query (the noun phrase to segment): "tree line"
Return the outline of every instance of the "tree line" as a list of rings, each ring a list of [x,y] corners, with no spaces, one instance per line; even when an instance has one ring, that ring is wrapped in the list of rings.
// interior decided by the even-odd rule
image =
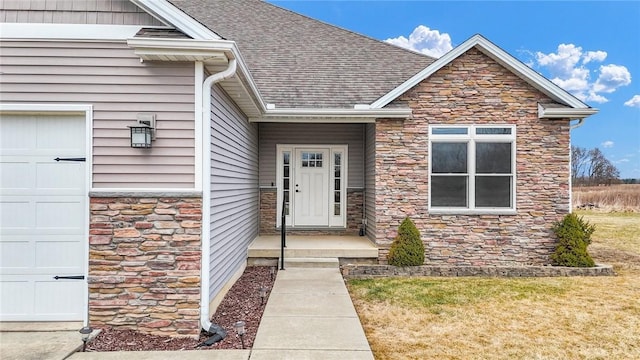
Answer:
[[[571,164],[572,184],[575,186],[584,186],[607,185],[615,184],[621,182],[619,178],[620,176],[619,170],[607,159],[600,149],[596,148],[588,150],[584,148],[576,146],[571,146]]]

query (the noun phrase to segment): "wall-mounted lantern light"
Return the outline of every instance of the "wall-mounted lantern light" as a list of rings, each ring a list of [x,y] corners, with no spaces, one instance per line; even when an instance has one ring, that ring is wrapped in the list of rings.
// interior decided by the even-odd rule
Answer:
[[[131,147],[136,148],[151,148],[151,144],[155,137],[156,115],[153,113],[137,113],[137,122],[135,126],[129,126],[130,130],[131,142]]]

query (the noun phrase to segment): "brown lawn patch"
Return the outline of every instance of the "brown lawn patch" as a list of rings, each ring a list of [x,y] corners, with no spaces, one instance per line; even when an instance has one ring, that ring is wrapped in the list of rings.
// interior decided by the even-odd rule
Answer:
[[[590,213],[583,213],[587,219],[597,226],[591,251],[596,261],[614,260],[619,275],[614,277],[524,278],[399,278],[349,281],[349,289],[375,355],[376,359],[640,359],[640,261],[640,242],[637,238],[640,214],[631,215],[630,221],[624,216],[594,216]],[[603,254],[610,258],[600,259]]]

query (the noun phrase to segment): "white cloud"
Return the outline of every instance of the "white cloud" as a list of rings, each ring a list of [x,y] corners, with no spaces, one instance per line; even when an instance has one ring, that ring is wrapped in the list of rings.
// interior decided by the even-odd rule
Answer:
[[[634,95],[632,98],[624,103],[625,106],[633,107],[637,107],[640,108],[640,95]]]
[[[559,44],[556,52],[548,53],[536,52],[534,56],[536,65],[545,69],[549,72],[551,80],[556,84],[571,93],[582,101],[604,103],[609,100],[603,95],[616,91],[619,87],[629,85],[631,81],[631,76],[626,66],[611,64],[602,65],[597,69],[591,69],[586,65],[596,66],[595,63],[604,61],[607,57],[607,53],[601,50],[593,51],[583,51],[582,47],[571,44]],[[593,81],[592,75],[598,74],[597,80]]]
[[[582,48],[571,44],[560,44],[556,53],[545,54],[541,52],[536,52],[536,58],[539,65],[547,67],[553,77],[567,78],[570,77],[577,64],[578,64],[582,56]]]
[[[630,160],[625,158],[621,159],[613,162],[616,163],[625,163],[630,162]]]
[[[441,33],[437,30],[432,30],[424,25],[420,25],[415,28],[408,38],[401,36],[394,38],[388,38],[385,42],[422,53],[437,58],[443,55],[452,49],[450,34],[445,33]]]
[[[627,68],[624,66],[610,64],[611,65],[600,66],[600,74],[593,87],[593,91],[597,92],[613,93],[618,87],[629,85],[631,82],[631,76]]]
[[[589,92],[584,98],[580,98],[582,94],[577,94],[577,97],[583,101],[590,102],[588,101],[599,103],[605,103],[609,101],[606,97],[597,94],[593,92]]]
[[[583,64],[585,64],[585,65],[590,62],[593,61],[601,62],[605,60],[607,56],[607,53],[603,51],[589,51],[585,53],[583,60]]]
[[[604,148],[612,148],[614,146],[614,142],[610,140],[608,140],[601,143],[601,146]]]

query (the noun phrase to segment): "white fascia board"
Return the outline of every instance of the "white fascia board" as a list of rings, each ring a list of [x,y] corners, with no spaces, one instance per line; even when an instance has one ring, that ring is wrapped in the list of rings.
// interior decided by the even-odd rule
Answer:
[[[544,105],[538,104],[538,119],[556,119],[560,118],[569,119],[583,119],[587,117],[595,114],[599,112],[599,110],[595,108],[552,108],[545,108]]]
[[[172,4],[165,0],[129,0],[133,3],[155,17],[159,19],[169,26],[173,26],[194,39],[215,40],[221,39],[221,37],[176,7]]]
[[[14,39],[27,40],[124,40],[134,37],[138,31],[143,27],[139,25],[115,25],[93,24],[44,24],[22,23],[0,23],[0,32],[2,40]]]
[[[128,46],[141,50],[145,49],[154,50],[160,54],[165,54],[169,51],[179,50],[198,51],[223,52],[232,53],[237,50],[235,42],[226,40],[204,40],[182,39],[150,38],[139,37],[126,39]]]
[[[549,96],[559,102],[575,108],[589,108],[586,104],[550,81],[491,42],[482,36],[477,34],[467,40],[441,57],[423,70],[371,104],[371,108],[382,108],[413,87],[466,52],[473,47],[477,46],[484,54],[492,58],[513,72],[528,83]]]
[[[381,118],[408,119],[412,117],[412,110],[408,108],[391,108],[389,109],[268,109],[261,118],[251,118],[250,121],[255,122],[306,122],[313,120],[320,122],[337,123],[366,123],[368,122],[373,123],[376,119]]]
[[[133,48],[136,55],[144,60],[151,61],[161,59],[164,61],[212,61],[217,59],[224,60],[235,57],[233,50],[234,44],[227,41],[213,40],[208,41],[184,39],[167,39],[145,38],[135,38],[127,40],[127,45]]]

